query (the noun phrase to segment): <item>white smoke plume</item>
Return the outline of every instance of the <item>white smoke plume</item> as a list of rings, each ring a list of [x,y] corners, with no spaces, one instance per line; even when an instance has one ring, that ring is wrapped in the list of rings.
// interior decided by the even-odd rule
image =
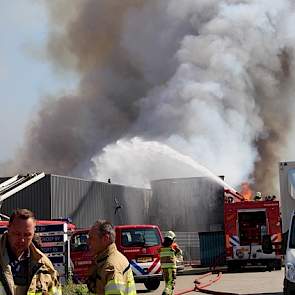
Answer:
[[[278,1],[271,3],[264,1],[168,1],[164,2],[168,5],[149,3],[143,8],[130,11],[122,35],[122,43],[125,49],[142,68],[145,78],[152,84],[156,84],[165,76],[165,82],[154,86],[139,102],[140,114],[132,129],[133,133],[162,142],[191,157],[218,174],[225,175],[232,185],[239,185],[243,180],[254,181],[258,188],[271,191],[275,186],[275,174],[280,151],[288,134],[288,125],[291,119],[289,111],[294,107],[292,103],[292,85],[293,73],[291,56],[294,46],[294,37],[291,30],[294,16],[288,12],[292,9],[289,1]],[[116,152],[113,145],[111,150],[106,149],[107,157],[111,159]],[[113,165],[109,162],[103,164],[97,159],[102,171]],[[168,57],[174,66],[174,72],[168,65]],[[153,13],[162,15],[154,21]],[[121,165],[125,171],[129,171],[128,166]],[[175,176],[181,175],[176,168]],[[260,170],[254,172],[255,164]],[[170,73],[170,77],[166,80],[166,73]],[[155,41],[159,47],[152,47]],[[135,160],[134,164],[143,162]],[[122,150],[119,144],[116,149]]]
[[[39,117],[32,122],[27,142],[22,154],[26,161],[16,161],[22,169],[40,168],[57,173],[86,175],[89,170],[92,175],[100,179],[107,177],[122,183],[133,184],[127,176],[137,172],[136,183],[146,183],[148,158],[134,152],[134,165],[124,162],[118,155],[130,159],[136,143],[151,145],[150,141],[161,143],[193,159],[226,179],[231,185],[236,186],[246,180],[253,182],[254,186],[266,192],[275,190],[276,182],[277,161],[284,160],[284,153],[293,156],[286,145],[292,133],[293,94],[295,89],[293,53],[295,44],[294,27],[295,23],[294,4],[287,0],[268,1],[264,0],[159,0],[155,1],[125,0],[81,1],[75,0],[66,18],[62,18],[67,8],[66,1],[51,1],[48,7],[53,28],[48,45],[49,56],[58,68],[75,71],[82,77],[75,96],[49,99],[41,106]],[[165,171],[161,165],[153,161],[153,171]],[[132,137],[139,137],[144,140],[136,141]]]

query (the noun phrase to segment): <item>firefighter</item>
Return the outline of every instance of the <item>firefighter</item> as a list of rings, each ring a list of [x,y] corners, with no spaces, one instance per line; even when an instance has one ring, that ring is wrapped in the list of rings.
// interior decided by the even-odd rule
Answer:
[[[43,253],[34,245],[33,240],[35,229],[35,218],[33,213],[26,209],[19,209],[14,211],[10,218],[7,233],[4,233],[0,241],[0,295],[24,295],[43,294],[60,295],[62,294],[61,287],[58,281],[58,275],[51,262],[44,253]]]
[[[254,200],[256,201],[260,201],[262,199],[262,195],[261,192],[257,192],[255,195]]]
[[[178,256],[182,255],[182,251],[181,250],[175,242],[175,238],[176,238],[175,234],[173,231],[169,231],[164,235],[164,240],[162,246],[160,250],[160,257],[161,265],[163,276],[165,283],[165,288],[162,294],[163,295],[173,294],[175,284],[176,276],[176,256]]]
[[[90,228],[88,242],[90,251],[94,258],[92,265],[89,270],[89,276],[87,282],[87,284],[89,291],[95,294],[111,294],[132,295],[136,294],[136,288],[131,267],[127,258],[117,250],[115,243],[115,230],[110,222],[103,220],[99,220]]]

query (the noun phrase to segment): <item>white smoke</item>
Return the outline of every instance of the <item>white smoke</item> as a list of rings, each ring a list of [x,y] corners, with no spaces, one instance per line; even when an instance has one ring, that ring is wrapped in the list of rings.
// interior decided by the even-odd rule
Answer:
[[[143,7],[130,9],[125,19],[121,41],[121,46],[130,56],[133,62],[141,71],[151,87],[147,95],[139,100],[138,105],[140,112],[138,119],[127,133],[131,136],[140,136],[148,140],[156,140],[190,157],[219,175],[225,175],[225,179],[234,187],[246,180],[251,181],[254,165],[262,156],[258,151],[256,143],[261,139],[267,139],[271,131],[268,121],[272,112],[292,108],[292,82],[293,64],[285,65],[279,55],[287,49],[292,51],[295,44],[294,26],[295,22],[295,14],[290,12],[294,7],[291,1],[284,0],[276,1],[259,0],[255,1],[171,0],[169,1],[145,1]],[[146,184],[150,178],[171,176],[171,166],[165,169],[154,153],[149,155],[142,141],[127,141],[123,140],[106,147],[103,152],[94,158],[97,168],[92,171],[92,175],[99,178],[112,178],[121,183],[136,184]],[[174,177],[191,176],[195,173],[188,169],[188,173],[173,169]],[[282,128],[278,119],[278,129]]]
[[[295,79],[294,74],[295,22],[294,3],[290,0],[159,0],[155,1],[139,0],[96,0],[74,1],[68,12],[68,0],[46,1],[50,17],[50,29],[47,55],[58,70],[74,71],[80,79],[75,92],[59,97],[49,97],[41,102],[41,107],[29,126],[25,141],[12,162],[0,166],[2,173],[13,174],[25,171],[42,170],[51,173],[89,177],[90,166],[94,163],[94,167],[91,171],[92,176],[104,180],[110,178],[123,184],[146,185],[151,177],[174,177],[195,176],[196,171],[183,164],[174,165],[169,155],[163,161],[163,150],[188,156],[201,167],[205,166],[217,175],[224,175],[227,182],[236,187],[243,181],[252,181],[255,189],[268,193],[273,193],[272,189],[278,182],[276,178],[278,160],[294,159],[291,139],[295,131],[294,108]],[[157,150],[148,149],[156,144]]]

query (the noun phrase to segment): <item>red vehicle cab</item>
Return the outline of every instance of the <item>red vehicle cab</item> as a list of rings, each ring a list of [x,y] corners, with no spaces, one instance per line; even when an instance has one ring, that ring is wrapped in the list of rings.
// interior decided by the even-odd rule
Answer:
[[[76,284],[80,282],[85,283],[88,276],[88,270],[92,262],[92,256],[90,255],[87,242],[89,229],[87,228],[85,229],[79,229],[75,231],[71,237],[70,244],[70,254],[72,263],[73,271],[73,280]]]
[[[128,259],[132,268],[136,282],[142,282],[148,290],[154,290],[158,288],[162,277],[161,272],[159,252],[163,239],[159,227],[155,225],[123,225],[115,227],[116,235],[116,244],[119,251],[125,255]],[[89,229],[85,229],[81,230],[77,230],[71,237],[71,258],[74,268],[73,274],[75,280],[84,282],[87,277],[88,268],[91,264],[92,258],[88,251],[88,247],[87,242]]]

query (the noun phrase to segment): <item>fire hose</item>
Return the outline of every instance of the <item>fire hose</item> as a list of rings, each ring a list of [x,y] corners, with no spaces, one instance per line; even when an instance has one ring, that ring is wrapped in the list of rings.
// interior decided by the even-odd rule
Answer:
[[[221,279],[222,274],[220,271],[217,275],[217,276],[210,279],[209,280],[209,281],[205,283],[201,283],[201,280],[210,276],[213,275],[211,272],[209,272],[197,278],[194,282],[195,285],[194,288],[185,290],[177,293],[175,293],[175,295],[179,295],[186,294],[192,292],[199,292],[207,294],[220,295],[239,295],[238,293],[224,292],[209,290],[207,289],[205,289]]]

